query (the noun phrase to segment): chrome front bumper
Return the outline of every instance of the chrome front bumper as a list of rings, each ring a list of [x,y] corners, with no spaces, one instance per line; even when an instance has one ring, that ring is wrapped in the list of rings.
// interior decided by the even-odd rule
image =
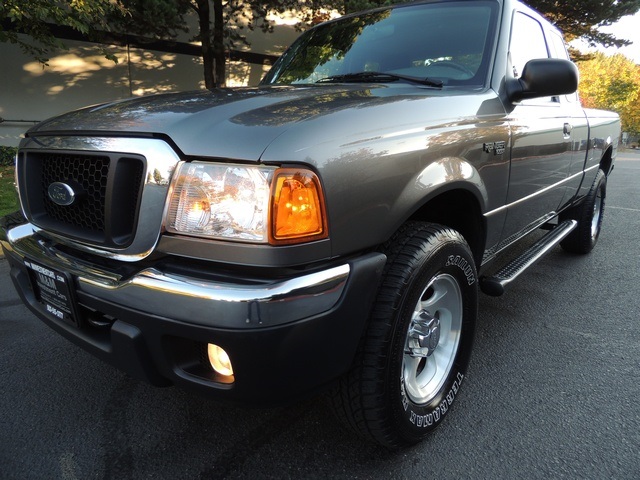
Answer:
[[[70,274],[75,279],[75,289],[102,300],[147,313],[205,326],[236,329],[274,326],[321,314],[334,307],[343,293],[350,271],[350,264],[343,264],[317,272],[280,280],[245,282],[217,281],[164,272],[154,268],[145,268],[129,276],[125,276],[66,254],[57,248],[53,242],[38,234],[38,228],[28,223],[7,230],[0,238],[4,251],[23,260],[27,259]]]

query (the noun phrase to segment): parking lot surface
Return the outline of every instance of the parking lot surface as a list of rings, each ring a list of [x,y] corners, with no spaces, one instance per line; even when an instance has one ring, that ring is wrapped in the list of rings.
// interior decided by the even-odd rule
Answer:
[[[0,261],[0,479],[250,478],[493,478],[640,478],[640,203],[640,152],[622,152],[608,184],[605,224],[598,245],[589,256],[566,255],[559,247],[518,280],[499,298],[481,296],[479,325],[469,372],[460,396],[446,422],[426,442],[395,454],[365,443],[341,427],[320,397],[277,409],[247,409],[216,403],[176,388],[159,389],[138,382],[98,360],[54,333],[23,307],[9,280],[7,260]]]

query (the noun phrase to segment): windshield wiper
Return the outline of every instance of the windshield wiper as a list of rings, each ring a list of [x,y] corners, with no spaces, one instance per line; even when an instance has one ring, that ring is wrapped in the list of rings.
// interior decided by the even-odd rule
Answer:
[[[401,80],[409,82],[438,88],[442,88],[444,84],[442,81],[428,78],[422,78],[383,72],[365,71],[361,72],[330,76],[319,80],[315,83],[340,83],[393,82]]]

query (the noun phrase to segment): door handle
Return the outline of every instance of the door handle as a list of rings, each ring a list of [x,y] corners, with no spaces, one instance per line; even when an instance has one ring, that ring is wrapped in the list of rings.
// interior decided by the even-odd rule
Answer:
[[[563,132],[563,136],[566,140],[567,139],[571,137],[572,128],[572,125],[568,123],[564,123]]]

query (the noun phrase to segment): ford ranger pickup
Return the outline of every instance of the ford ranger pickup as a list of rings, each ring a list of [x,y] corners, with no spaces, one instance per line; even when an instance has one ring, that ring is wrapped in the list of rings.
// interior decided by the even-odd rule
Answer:
[[[568,57],[562,34],[540,15],[519,2],[510,0],[417,2],[345,16],[308,30],[283,54],[257,87],[156,95],[89,107],[44,121],[27,132],[16,157],[16,176],[22,210],[1,220],[0,239],[15,286],[25,304],[52,329],[103,360],[152,385],[179,385],[219,399],[263,405],[287,402],[324,390],[341,418],[358,433],[390,448],[416,443],[443,422],[465,382],[475,330],[479,292],[496,296],[556,244],[570,252],[589,253],[597,242],[603,219],[607,179],[614,167],[620,127],[616,113],[582,109],[577,93],[578,70]],[[503,255],[511,245],[520,245],[518,255]]]

